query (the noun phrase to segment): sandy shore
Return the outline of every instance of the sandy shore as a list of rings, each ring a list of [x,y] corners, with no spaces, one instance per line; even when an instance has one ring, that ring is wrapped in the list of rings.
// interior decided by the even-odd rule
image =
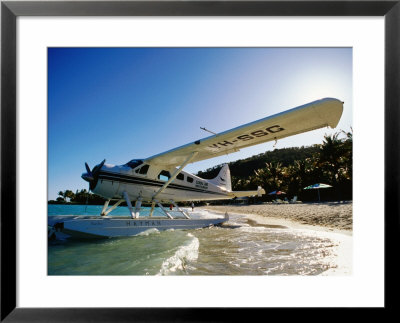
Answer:
[[[202,209],[218,212],[223,212],[252,215],[250,217],[255,221],[265,224],[278,225],[290,227],[305,227],[316,230],[321,230],[338,232],[350,235],[352,234],[352,213],[352,202],[339,203],[335,202],[327,202],[325,203],[309,203],[287,204],[271,204],[249,205],[204,206]]]

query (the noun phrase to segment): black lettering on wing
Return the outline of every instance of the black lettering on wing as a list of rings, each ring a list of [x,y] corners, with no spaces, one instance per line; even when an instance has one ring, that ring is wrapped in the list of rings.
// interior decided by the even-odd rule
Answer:
[[[215,144],[208,146],[213,149],[217,149],[221,148],[217,145],[219,144]]]
[[[253,137],[249,135],[245,134],[245,135],[238,136],[237,139],[244,141],[250,140],[254,138],[255,137]]]
[[[225,140],[225,141],[221,143],[222,142],[218,142],[219,145],[224,146],[232,145],[234,144],[230,142]]]
[[[237,137],[231,142],[226,140],[222,142],[219,142],[215,144],[209,146],[210,148],[215,149],[220,149],[222,145],[224,147],[231,145],[239,140],[244,141],[252,140],[256,137],[262,137],[267,135],[270,133],[272,134],[285,130],[285,129],[278,125],[274,125],[269,127],[264,130],[257,130],[250,133],[250,135],[248,134],[241,135]]]
[[[261,137],[269,134],[267,133],[269,132],[265,132],[264,130],[258,130],[251,133],[251,135],[254,135],[256,137]]]
[[[284,130],[286,130],[278,125],[276,125],[266,128],[267,131],[271,133],[276,133]]]

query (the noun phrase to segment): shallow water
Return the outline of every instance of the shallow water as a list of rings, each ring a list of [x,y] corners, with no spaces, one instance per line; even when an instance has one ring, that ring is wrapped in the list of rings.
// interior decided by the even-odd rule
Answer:
[[[48,253],[48,275],[54,275],[316,275],[338,270],[342,263],[341,252],[345,241],[342,235],[316,231],[293,229],[275,225],[260,224],[245,216],[232,214],[229,221],[222,226],[192,230],[178,230],[158,231],[154,229],[133,237],[83,241],[67,240],[49,242]],[[88,214],[99,214],[102,206],[48,205],[49,215]],[[190,215],[194,218],[222,216],[201,210],[196,210]],[[119,207],[111,215],[128,215],[126,207]],[[145,208],[141,215],[149,211]],[[348,274],[348,267],[343,273]]]

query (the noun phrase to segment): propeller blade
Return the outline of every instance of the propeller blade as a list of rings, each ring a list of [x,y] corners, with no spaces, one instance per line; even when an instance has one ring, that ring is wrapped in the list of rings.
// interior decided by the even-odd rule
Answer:
[[[100,170],[103,166],[105,162],[105,158],[101,163],[97,165],[93,168],[92,173],[94,177],[98,174]]]
[[[99,168],[100,170],[105,163],[106,159],[105,159],[100,163]]]
[[[91,174],[91,172],[90,168],[86,162],[85,163],[86,170],[88,174]]]
[[[86,162],[85,163],[86,173],[82,174],[81,178],[85,180],[86,181],[90,182],[94,180],[94,178],[91,170],[90,169],[90,168]]]

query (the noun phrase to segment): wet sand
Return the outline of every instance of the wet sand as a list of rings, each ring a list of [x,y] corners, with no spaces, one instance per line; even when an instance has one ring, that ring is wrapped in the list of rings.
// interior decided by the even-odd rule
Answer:
[[[313,203],[279,204],[238,205],[230,205],[208,206],[200,207],[203,209],[216,212],[243,214],[247,215],[250,219],[261,224],[299,228],[299,227],[317,230],[331,231],[351,235],[352,233],[353,214],[352,201],[339,203],[337,202]]]

